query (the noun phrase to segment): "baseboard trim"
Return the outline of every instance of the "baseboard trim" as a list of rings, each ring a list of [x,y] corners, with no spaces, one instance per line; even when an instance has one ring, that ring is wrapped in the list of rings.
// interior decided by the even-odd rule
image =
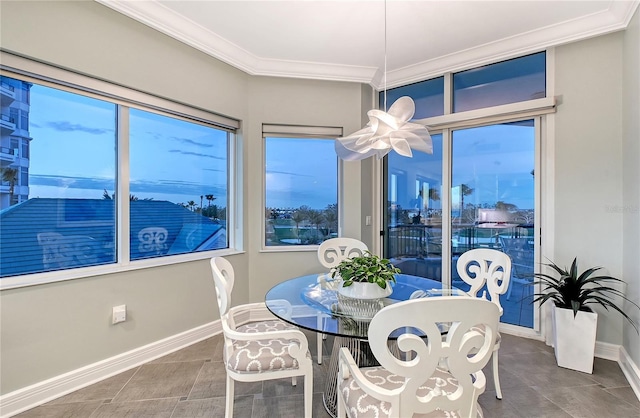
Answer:
[[[62,396],[158,358],[218,334],[222,332],[220,320],[218,320],[209,323],[104,360],[18,390],[0,397],[0,418],[7,418]],[[635,394],[640,400],[640,368],[636,365],[622,346],[606,343],[596,342],[595,357],[617,361]],[[239,318],[241,323],[249,319],[247,314],[247,318]]]
[[[618,362],[620,366],[623,373],[628,381],[636,396],[640,401],[640,368],[635,364],[633,360],[626,351],[624,347],[620,347],[620,359]]]
[[[6,394],[0,397],[0,418],[9,417],[105,379],[183,348],[218,334],[222,331],[221,324],[218,320],[172,336],[72,371],[18,390]]]
[[[596,341],[594,355],[595,357],[618,362],[620,361],[620,354],[621,346],[608,343],[600,342]]]

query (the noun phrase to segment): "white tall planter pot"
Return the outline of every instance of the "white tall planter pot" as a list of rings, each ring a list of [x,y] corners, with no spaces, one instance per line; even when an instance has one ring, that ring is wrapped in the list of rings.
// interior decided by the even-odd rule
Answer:
[[[589,312],[579,311],[575,317],[572,309],[559,308],[554,306],[552,310],[552,318],[555,355],[558,366],[575,370],[587,373],[592,373],[593,369],[597,324],[597,314],[594,312]]]

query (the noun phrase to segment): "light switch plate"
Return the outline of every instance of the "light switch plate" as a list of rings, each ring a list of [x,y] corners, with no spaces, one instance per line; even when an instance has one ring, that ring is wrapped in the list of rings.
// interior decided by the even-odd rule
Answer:
[[[112,314],[112,324],[115,324],[126,321],[126,305],[121,305],[113,307]]]

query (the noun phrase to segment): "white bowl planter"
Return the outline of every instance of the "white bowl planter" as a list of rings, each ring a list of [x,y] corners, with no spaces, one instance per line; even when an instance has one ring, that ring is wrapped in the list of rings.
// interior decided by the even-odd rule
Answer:
[[[353,282],[350,286],[344,287],[340,284],[338,288],[338,293],[349,298],[362,299],[379,299],[387,297],[392,294],[393,289],[388,282],[385,289],[381,288],[378,284],[366,282]]]
[[[593,369],[597,324],[597,313],[593,312],[578,311],[574,319],[573,310],[552,306],[552,317],[554,346],[555,354],[558,366],[592,374]]]

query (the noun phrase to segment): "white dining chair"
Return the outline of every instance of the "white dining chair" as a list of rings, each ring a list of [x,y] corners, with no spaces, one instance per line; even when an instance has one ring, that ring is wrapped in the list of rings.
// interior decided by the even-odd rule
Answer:
[[[267,309],[264,303],[254,303],[231,307],[231,297],[234,281],[234,271],[230,262],[221,257],[214,257],[210,261],[214,281],[224,338],[223,359],[227,375],[226,384],[225,418],[233,417],[234,391],[234,381],[253,382],[291,377],[295,386],[297,376],[304,376],[304,417],[312,417],[313,367],[306,336],[294,326],[279,320]],[[252,322],[240,324],[239,317]],[[282,309],[287,309],[284,303]]]
[[[380,366],[359,368],[348,348],[341,348],[339,353],[338,394],[337,418],[389,417],[394,418],[411,417],[415,414],[421,417],[436,417],[455,416],[469,418],[483,415],[477,398],[486,388],[486,379],[482,369],[489,361],[496,336],[500,313],[496,305],[484,299],[456,296],[444,296],[413,299],[387,306],[378,312],[371,321],[368,336],[369,346]],[[397,348],[391,348],[388,342],[394,332],[419,328],[425,335],[420,336],[404,331],[397,339]],[[448,331],[443,335],[442,326],[447,326]]]
[[[366,244],[354,238],[340,237],[328,239],[322,242],[319,247],[317,253],[320,264],[329,271],[318,276],[318,284],[321,289],[335,289],[336,283],[332,281],[331,274],[331,269],[335,268],[341,262],[346,259],[358,256],[362,256],[368,249]],[[326,334],[317,333],[317,363],[322,365],[323,349],[323,342],[326,338]],[[327,316],[319,313],[317,318],[318,324],[318,329],[322,329],[322,323]]]
[[[511,274],[511,259],[506,253],[494,249],[478,248],[467,251],[460,256],[457,262],[457,272],[461,279],[470,286],[469,295],[478,298],[487,299],[487,294],[490,301],[497,306],[501,316],[503,311],[499,297],[509,290]],[[493,351],[492,368],[497,399],[502,399],[502,393],[499,379],[498,362],[498,352],[500,348],[501,336],[497,333]]]

